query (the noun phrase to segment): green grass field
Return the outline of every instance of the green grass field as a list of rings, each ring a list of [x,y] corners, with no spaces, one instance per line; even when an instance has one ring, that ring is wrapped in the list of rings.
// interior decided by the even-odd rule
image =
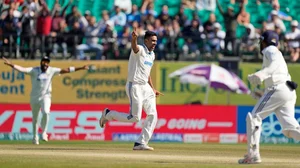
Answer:
[[[165,168],[169,167],[171,168],[178,167],[182,168],[199,167],[207,167],[211,168],[220,167],[273,167],[299,167],[300,163],[299,157],[300,155],[300,146],[296,145],[273,145],[265,144],[261,145],[261,152],[263,163],[258,165],[241,165],[237,164],[237,160],[245,154],[246,144],[194,144],[172,143],[150,143],[156,149],[153,151],[132,151],[132,143],[101,142],[91,141],[54,141],[37,145],[33,145],[28,141],[0,141],[0,168],[18,168],[22,167],[31,168],[44,168],[49,167],[62,168],[89,167],[108,168],[151,168],[156,167]]]

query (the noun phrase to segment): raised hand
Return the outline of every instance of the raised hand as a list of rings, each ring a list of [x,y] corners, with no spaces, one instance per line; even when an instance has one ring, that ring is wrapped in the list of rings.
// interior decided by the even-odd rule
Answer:
[[[135,26],[134,29],[132,33],[132,39],[137,39],[138,36],[137,31]]]
[[[11,66],[12,64],[9,60],[4,57],[2,57],[3,60],[5,65]]]

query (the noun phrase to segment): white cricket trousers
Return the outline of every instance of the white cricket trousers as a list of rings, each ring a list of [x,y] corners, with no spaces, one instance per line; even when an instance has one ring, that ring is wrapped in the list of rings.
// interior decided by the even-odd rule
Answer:
[[[255,106],[252,112],[252,116],[256,116],[257,115],[263,120],[273,112],[274,112],[280,123],[284,134],[286,135],[286,131],[292,130],[300,126],[299,125],[299,124],[295,118],[295,105],[297,97],[296,94],[295,90],[291,91],[289,87],[284,83],[282,83],[267,89],[266,91]]]
[[[290,138],[294,138],[296,140],[300,140],[300,133],[299,124],[295,118],[295,105],[297,97],[294,89],[293,91],[284,83],[282,83],[269,88],[268,87],[264,94],[259,100],[252,111],[252,121],[247,121],[247,128],[248,150],[248,154],[260,155],[259,146],[260,139],[260,135],[262,130],[261,125],[261,121],[274,112],[281,125],[283,131],[282,131],[284,135]]]
[[[41,127],[43,131],[42,133],[43,135],[47,133],[48,124],[49,120],[50,111],[51,103],[51,97],[44,97],[42,100],[38,101],[31,101],[30,106],[31,104],[32,116],[33,133],[33,137],[35,140],[39,140],[38,132],[39,126],[39,115],[41,109],[42,114]]]
[[[125,122],[138,122],[141,120],[142,110],[144,110],[147,115],[147,116],[143,124],[142,132],[141,133],[137,141],[135,142],[142,144],[148,144],[148,143],[151,138],[157,122],[157,121],[156,98],[153,90],[151,87],[148,83],[144,85],[139,84],[135,84],[131,82],[127,82],[126,87],[126,91],[128,98],[129,96],[130,104],[130,111],[129,113],[119,112],[112,110],[105,116],[109,120],[115,120]]]

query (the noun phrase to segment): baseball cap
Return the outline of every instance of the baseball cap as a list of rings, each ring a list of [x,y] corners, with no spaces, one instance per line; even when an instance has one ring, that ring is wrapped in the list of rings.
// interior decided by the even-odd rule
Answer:
[[[268,45],[273,45],[277,46],[278,45],[279,37],[277,33],[273,31],[269,30],[265,31],[261,36],[260,39],[261,41],[265,41]]]
[[[46,61],[50,62],[50,58],[47,56],[43,56],[45,57],[42,57],[41,61]]]
[[[291,26],[296,26],[297,28],[298,24],[298,21],[294,20],[291,22]]]

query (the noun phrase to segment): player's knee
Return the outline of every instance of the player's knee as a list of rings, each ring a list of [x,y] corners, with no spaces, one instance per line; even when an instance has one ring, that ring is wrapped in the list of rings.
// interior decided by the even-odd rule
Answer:
[[[42,113],[48,115],[50,114],[50,110],[42,110]]]

